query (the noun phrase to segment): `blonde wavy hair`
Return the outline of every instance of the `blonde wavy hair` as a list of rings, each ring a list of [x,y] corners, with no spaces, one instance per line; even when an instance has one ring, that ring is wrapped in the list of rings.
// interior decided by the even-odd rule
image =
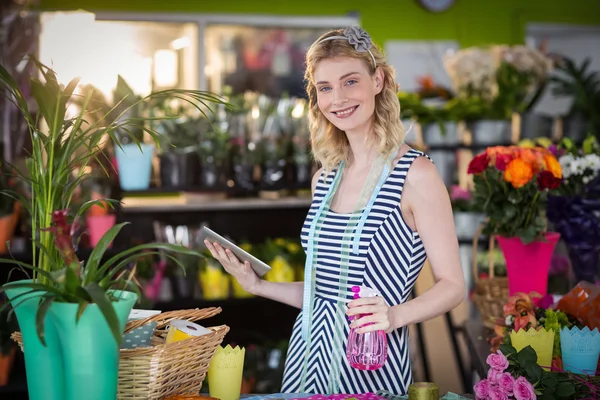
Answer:
[[[305,79],[307,83],[307,91],[309,99],[309,117],[312,152],[316,161],[321,164],[326,171],[332,170],[342,161],[348,162],[351,154],[350,146],[345,133],[330,122],[326,118],[318,107],[317,92],[314,76],[315,71],[319,63],[323,60],[339,56],[360,59],[373,77],[376,71],[371,56],[368,52],[358,52],[346,39],[334,39],[323,41],[326,37],[335,36],[343,36],[343,29],[329,31],[322,35],[309,49],[306,56],[306,64]],[[374,44],[370,50],[376,62],[377,67],[382,69],[384,77],[383,89],[375,98],[375,104],[373,130],[373,137],[368,139],[372,144],[376,145],[380,154],[387,157],[404,142],[405,131],[400,118],[400,105],[397,96],[397,88],[394,69],[387,62],[382,50]]]

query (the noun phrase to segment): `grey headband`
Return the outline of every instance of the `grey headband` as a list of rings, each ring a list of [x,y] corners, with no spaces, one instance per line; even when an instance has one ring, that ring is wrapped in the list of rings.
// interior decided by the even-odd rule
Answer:
[[[322,39],[319,43],[332,40],[339,39],[347,40],[354,48],[358,52],[368,52],[372,59],[374,68],[376,67],[376,62],[374,56],[370,50],[373,45],[372,39],[366,31],[359,27],[348,27],[344,29],[343,36],[335,35],[337,36],[332,36]]]

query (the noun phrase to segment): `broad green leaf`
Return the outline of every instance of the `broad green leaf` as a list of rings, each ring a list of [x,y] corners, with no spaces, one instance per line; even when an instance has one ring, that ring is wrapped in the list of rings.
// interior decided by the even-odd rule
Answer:
[[[123,226],[129,224],[128,222],[124,222],[112,226],[101,238],[91,253],[86,264],[86,279],[83,285],[85,285],[98,280],[98,267],[105,252],[121,230]]]
[[[560,382],[556,387],[555,392],[557,397],[566,398],[570,397],[576,394],[575,388],[571,382]]]
[[[104,317],[118,345],[120,346],[122,341],[122,336],[118,318],[113,306],[105,291],[96,283],[92,282],[84,288],[90,296],[93,302],[98,306]]]
[[[517,359],[520,365],[523,366],[529,362],[530,363],[536,363],[537,361],[537,355],[531,346],[527,346],[520,351],[519,351],[517,355]]]
[[[530,381],[537,382],[541,380],[543,375],[543,371],[541,367],[536,363],[528,362],[525,368],[528,377]]]
[[[79,304],[77,311],[76,318],[76,323],[80,321],[79,320],[83,314],[88,304],[88,302],[82,301],[80,301]]]

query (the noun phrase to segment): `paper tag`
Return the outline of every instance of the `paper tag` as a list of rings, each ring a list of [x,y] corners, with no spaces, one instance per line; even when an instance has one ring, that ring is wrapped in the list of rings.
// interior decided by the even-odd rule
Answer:
[[[156,315],[160,314],[162,311],[158,310],[149,310],[133,309],[130,313],[128,319],[131,320],[137,320],[147,318]]]

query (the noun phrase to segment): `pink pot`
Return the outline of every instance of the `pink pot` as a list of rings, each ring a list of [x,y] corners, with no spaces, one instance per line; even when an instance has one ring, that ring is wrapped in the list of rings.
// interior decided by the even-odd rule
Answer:
[[[95,247],[104,234],[112,227],[116,224],[116,216],[113,214],[109,214],[107,215],[91,216],[87,216],[87,224],[88,232],[90,239],[90,246]]]
[[[506,261],[509,289],[510,295],[520,292],[528,293],[533,292],[537,292],[543,296],[547,294],[547,288],[549,268],[554,249],[561,235],[556,232],[548,232],[546,235],[546,241],[537,241],[524,245],[519,237],[504,237],[498,236],[497,239]]]

